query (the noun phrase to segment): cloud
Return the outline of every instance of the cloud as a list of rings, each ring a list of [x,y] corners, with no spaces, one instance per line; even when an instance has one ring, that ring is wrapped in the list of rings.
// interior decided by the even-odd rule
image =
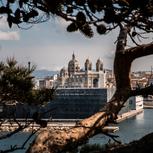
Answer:
[[[20,38],[19,33],[16,31],[8,32],[0,31],[0,40],[19,40]]]
[[[61,18],[57,18],[56,21],[56,23],[65,28],[66,27],[72,22],[69,21],[65,21],[65,20]]]
[[[0,40],[19,40],[20,38],[19,32],[15,31],[14,32],[12,28],[11,30],[11,32],[8,26],[7,20],[6,17],[2,16],[4,17],[0,18]]]
[[[104,56],[103,54],[104,58],[105,58],[109,60],[110,60],[114,59],[115,53],[115,51],[108,51],[110,52],[105,52]],[[106,55],[106,53],[107,53],[107,54]]]
[[[8,29],[8,25],[6,17],[2,16],[4,17],[0,18],[0,29]]]

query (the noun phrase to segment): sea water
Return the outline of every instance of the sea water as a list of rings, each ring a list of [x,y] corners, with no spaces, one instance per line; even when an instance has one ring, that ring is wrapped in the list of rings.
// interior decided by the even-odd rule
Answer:
[[[134,140],[137,140],[149,133],[153,132],[153,109],[144,109],[144,112],[141,113],[136,116],[135,116],[124,121],[116,125],[117,126],[119,127],[119,131],[118,131],[113,134],[119,136],[118,140],[119,140],[124,143],[126,143],[130,142]],[[96,143],[103,144],[108,142],[110,138],[109,137],[102,134],[99,134],[90,139],[89,143]]]
[[[118,140],[120,140],[124,143],[127,143],[131,141],[139,139],[145,135],[149,133],[153,132],[153,109],[145,109],[143,113],[139,114],[136,116],[126,120],[116,125],[117,126],[119,126],[119,131],[115,133],[114,134],[119,136]],[[2,150],[9,149],[11,146],[15,145],[19,146],[23,144],[24,140],[25,141],[29,134],[27,133],[22,133],[24,132],[16,134],[9,138],[8,139],[0,140],[0,150]],[[94,144],[94,143],[99,144],[104,144],[108,142],[110,138],[107,136],[102,135],[104,134],[98,134],[89,140],[89,143]],[[24,153],[26,152],[26,148],[25,150],[22,150],[14,151],[14,153]],[[33,136],[32,138],[26,146],[27,149],[29,145],[29,143],[31,143],[34,138]]]

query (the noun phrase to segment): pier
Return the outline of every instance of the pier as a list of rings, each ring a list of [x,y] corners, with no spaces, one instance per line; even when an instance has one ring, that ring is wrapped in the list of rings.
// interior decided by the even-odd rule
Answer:
[[[153,109],[153,101],[144,101],[144,105],[143,105],[145,109]]]
[[[56,130],[61,130],[65,129],[65,130],[70,128],[75,127],[77,122],[73,121],[67,121],[69,122],[65,121],[66,122],[60,121],[52,121],[48,122],[46,129],[47,127],[47,129]],[[5,122],[7,123],[3,123],[0,127],[0,131],[6,131],[8,132],[16,130],[18,128],[18,124],[14,122],[13,123]],[[107,126],[103,127],[104,132],[106,132],[113,133],[119,130],[119,128],[120,127],[116,126],[110,125],[112,126]],[[38,124],[34,123],[33,123],[31,124],[26,128],[22,130],[25,132],[29,132],[33,130],[35,130],[41,127]],[[22,122],[19,123],[22,125],[26,124],[22,121]]]
[[[136,115],[141,113],[145,110],[141,109],[137,109],[139,110],[131,110],[128,112],[124,113],[120,115],[118,115],[118,117],[116,121],[118,123],[123,121],[129,118],[136,116]]]
[[[76,123],[80,120],[76,119],[78,120],[72,119],[74,120],[68,119],[54,119],[50,121],[48,121],[47,127],[45,127],[53,130],[59,129],[57,130],[62,129],[60,130],[64,129],[68,129],[76,126]],[[141,109],[137,109],[139,110],[132,110],[128,112],[124,113],[120,115],[118,115],[118,117],[116,121],[118,123],[119,123],[127,119],[137,115],[138,114],[142,113],[145,110]],[[1,125],[0,127],[0,131],[12,131],[18,128],[18,124],[14,122],[9,123],[9,122],[6,121],[6,122]],[[112,125],[110,126],[106,126],[102,129],[106,132],[114,133],[115,132],[119,130],[119,127],[117,126]],[[40,126],[39,125],[35,123],[31,123],[29,126],[29,127],[26,128],[22,131],[28,132],[33,130],[36,129],[40,128]],[[25,123],[24,119],[18,119],[18,123],[19,121],[21,125],[24,125]],[[33,120],[29,119],[28,118],[28,122],[30,122]]]

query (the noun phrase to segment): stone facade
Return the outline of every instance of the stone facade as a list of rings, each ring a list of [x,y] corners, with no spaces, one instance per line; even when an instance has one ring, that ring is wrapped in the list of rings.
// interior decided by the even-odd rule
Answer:
[[[80,69],[80,67],[79,63],[76,58],[74,54],[73,54],[71,59],[68,64],[68,68],[66,69],[65,67],[60,70],[60,75],[58,78],[58,86],[62,88],[105,88],[106,86],[106,74],[104,69],[103,68],[103,64],[101,60],[99,59],[97,60],[96,65],[96,70],[93,70],[92,68],[92,64],[90,60],[88,59],[86,59],[84,66],[84,70]]]

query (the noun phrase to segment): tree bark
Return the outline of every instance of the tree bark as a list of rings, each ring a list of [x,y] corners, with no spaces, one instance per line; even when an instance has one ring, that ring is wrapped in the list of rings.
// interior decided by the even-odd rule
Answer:
[[[73,128],[66,130],[45,130],[40,133],[36,138],[31,146],[27,151],[27,153],[56,153],[68,150],[73,149],[82,144],[90,137],[91,137],[96,134],[102,132],[102,128],[109,122],[114,121],[117,117],[118,112],[120,111],[127,99],[131,96],[133,91],[131,90],[130,79],[129,74],[130,76],[130,70],[132,61],[136,58],[147,55],[153,54],[153,44],[147,45],[149,46],[143,47],[141,46],[129,49],[125,49],[126,43],[126,39],[128,31],[127,27],[121,27],[120,34],[119,34],[114,63],[114,71],[116,82],[116,91],[112,98],[105,106],[100,112],[98,112],[90,117],[83,120],[76,126]]]

